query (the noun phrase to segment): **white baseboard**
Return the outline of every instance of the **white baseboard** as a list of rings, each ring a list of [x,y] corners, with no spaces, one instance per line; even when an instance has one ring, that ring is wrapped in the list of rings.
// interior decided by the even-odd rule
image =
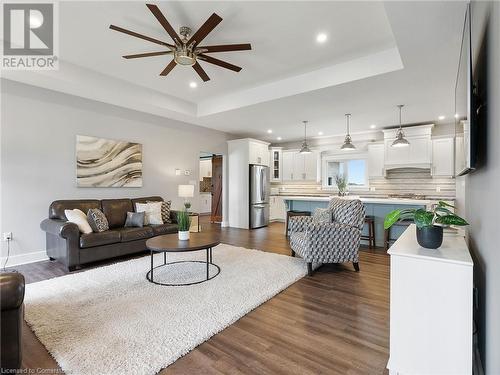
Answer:
[[[45,251],[38,251],[29,253],[10,256],[8,262],[6,266],[9,267],[14,266],[46,260],[48,260],[48,258]],[[6,258],[6,257],[0,258],[2,268]]]

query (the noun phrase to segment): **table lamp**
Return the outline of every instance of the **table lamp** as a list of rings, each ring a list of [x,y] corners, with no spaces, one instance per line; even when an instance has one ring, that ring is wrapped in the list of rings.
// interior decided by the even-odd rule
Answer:
[[[194,197],[194,185],[178,185],[178,196],[185,199],[184,204],[186,212],[191,207],[191,203],[186,199]]]

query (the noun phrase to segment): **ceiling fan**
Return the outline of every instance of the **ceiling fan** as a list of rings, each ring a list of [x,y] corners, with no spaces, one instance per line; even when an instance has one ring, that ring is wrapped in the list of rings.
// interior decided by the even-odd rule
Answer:
[[[237,72],[243,68],[207,55],[207,53],[235,51],[251,50],[251,46],[249,43],[241,44],[198,46],[201,41],[222,21],[221,17],[214,13],[210,16],[200,28],[193,35],[191,28],[184,26],[181,27],[178,35],[157,6],[153,4],[145,4],[156,18],[168,34],[173,40],[174,44],[170,44],[163,41],[134,32],[114,25],[110,25],[110,29],[130,35],[168,48],[168,50],[128,55],[122,56],[126,59],[130,59],[147,57],[165,55],[173,55],[173,59],[163,70],[159,76],[165,76],[169,74],[176,65],[191,66],[205,82],[211,80],[198,61],[199,60]]]

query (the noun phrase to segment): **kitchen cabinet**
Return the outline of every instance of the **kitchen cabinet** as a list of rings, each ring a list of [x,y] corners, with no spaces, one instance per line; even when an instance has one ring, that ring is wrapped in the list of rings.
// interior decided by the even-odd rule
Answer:
[[[212,177],[212,163],[211,159],[202,159],[204,160],[200,160],[200,167],[199,180],[203,182],[203,178],[208,177]]]
[[[200,193],[200,199],[199,212],[202,213],[210,213],[211,211],[211,203],[212,197],[211,193]]]
[[[406,147],[392,147],[392,139],[385,140],[385,163],[386,167],[397,166],[413,166],[430,167],[432,160],[431,161],[432,151],[432,143],[430,137],[406,137],[410,143],[410,145]]]
[[[434,124],[426,125],[404,128],[405,138],[409,141],[409,145],[405,147],[391,147],[396,135],[397,129],[383,130],[384,134],[385,161],[384,162],[386,170],[394,168],[408,167],[427,168],[431,169],[432,159],[432,149],[431,132]]]
[[[270,220],[273,221],[282,221],[284,222],[286,218],[286,209],[285,205],[284,200],[282,197],[276,196],[271,196],[270,199]]]
[[[274,147],[270,149],[270,165],[271,181],[274,182],[278,182],[282,180],[282,148],[280,147]]]
[[[440,138],[432,140],[432,168],[431,170],[432,176],[439,177],[450,177],[454,176],[454,139],[450,137],[451,138]]]
[[[257,164],[261,165],[270,166],[269,161],[269,156],[268,143],[263,142],[255,140],[249,140],[249,164]]]
[[[294,153],[296,153],[296,151],[286,151],[282,152],[282,180],[284,181],[288,181],[293,180],[293,161]]]
[[[377,144],[368,144],[368,177],[384,177],[384,164],[385,160],[384,153],[384,144],[381,143]]]
[[[283,181],[316,181],[318,177],[318,162],[319,154],[316,150],[309,154],[301,154],[297,151],[282,151],[282,157],[283,161],[282,166],[283,171],[282,176]]]

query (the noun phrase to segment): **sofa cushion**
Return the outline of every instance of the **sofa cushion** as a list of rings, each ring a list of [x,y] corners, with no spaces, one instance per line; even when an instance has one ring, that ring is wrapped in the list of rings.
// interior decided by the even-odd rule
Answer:
[[[68,220],[64,213],[65,209],[79,209],[86,214],[90,208],[100,208],[102,203],[98,200],[57,200],[52,202],[49,208],[49,218],[51,219]]]
[[[162,224],[158,225],[152,225],[150,226],[152,229],[155,236],[159,235],[175,233],[178,231],[178,225],[176,224]]]
[[[117,230],[109,230],[107,231],[94,233],[84,234],[80,235],[80,248],[86,248],[98,246],[120,242],[121,237],[120,236],[120,232]]]
[[[153,236],[153,229],[150,227],[141,227],[143,228],[135,227],[129,227],[131,228],[126,228],[120,229],[121,238],[121,242],[127,242],[136,240],[149,238]]]
[[[110,230],[111,229],[124,227],[127,215],[127,212],[134,212],[131,199],[106,199],[101,201],[102,209],[108,221]]]
[[[135,209],[136,202],[137,203],[158,202],[164,201],[163,200],[163,198],[159,196],[150,196],[152,197],[147,197],[135,198],[131,199],[134,209]]]

